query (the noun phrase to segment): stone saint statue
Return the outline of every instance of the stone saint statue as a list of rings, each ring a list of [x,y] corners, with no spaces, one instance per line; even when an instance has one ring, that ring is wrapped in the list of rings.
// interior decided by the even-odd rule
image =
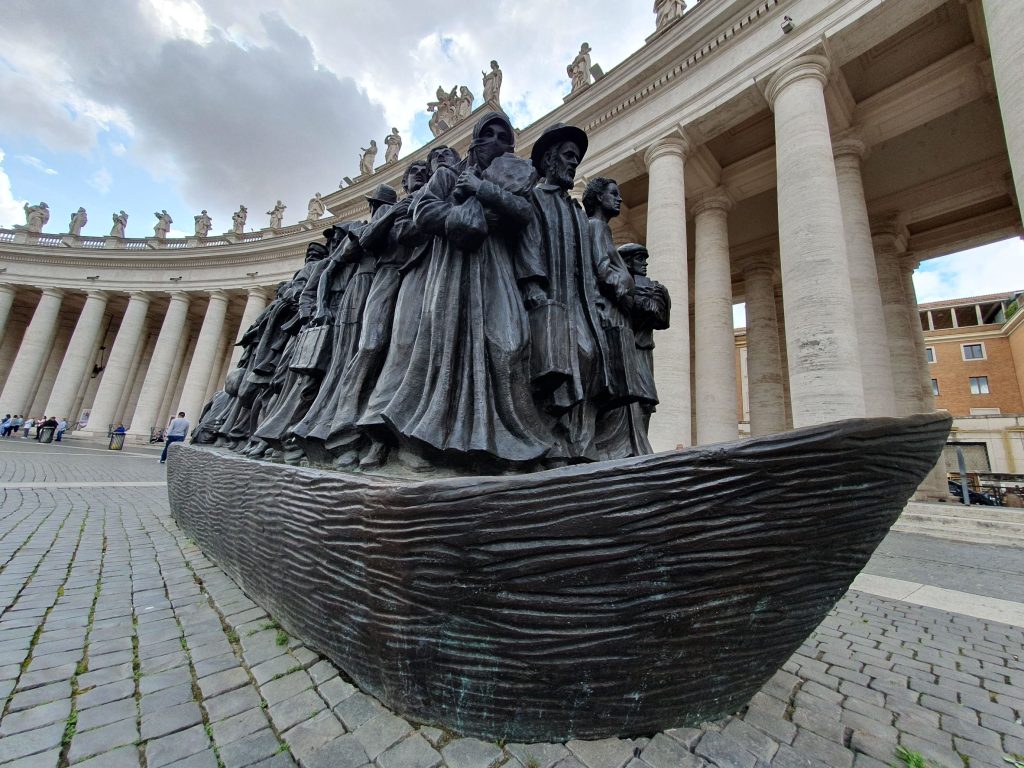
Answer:
[[[457,120],[461,121],[465,119],[472,113],[473,105],[475,98],[467,86],[460,86],[459,90],[459,94],[457,102]]]
[[[307,219],[311,221],[316,221],[323,217],[326,212],[326,208],[321,198],[321,195],[318,191],[310,200],[308,204],[308,210]]]
[[[483,80],[483,100],[486,102],[492,102],[498,104],[503,75],[496,60],[490,61],[490,72],[482,72]]]
[[[436,94],[437,101],[428,102],[427,108],[432,114],[428,124],[433,135],[437,137],[454,125],[458,116],[458,108],[457,104],[458,98],[457,92],[458,88],[454,86],[450,93],[445,91],[442,86],[438,86]]]
[[[109,236],[123,238],[125,237],[125,230],[128,220],[128,215],[123,209],[118,213],[112,214],[113,225]]]
[[[247,207],[241,204],[239,210],[232,215],[232,220],[233,224],[232,231],[235,234],[243,234],[245,225],[247,220]]]
[[[87,215],[84,207],[80,207],[76,212],[72,213],[69,225],[69,233],[74,236],[81,236],[81,230],[87,222]]]
[[[282,226],[284,212],[287,206],[284,205],[281,200],[277,200],[275,205],[272,210],[267,212],[270,217],[269,227],[272,229],[280,229]]]
[[[375,140],[370,140],[370,144],[368,148],[359,148],[362,153],[359,165],[360,175],[371,175],[374,171],[374,162],[378,150]]]
[[[385,163],[390,164],[397,162],[402,143],[402,139],[397,128],[393,127],[391,134],[385,137],[384,142],[386,146],[385,155]]]
[[[154,226],[154,234],[157,239],[165,239],[173,221],[171,217],[165,209],[153,214],[157,218],[157,222]]]
[[[571,79],[571,92],[575,92],[591,83],[591,59],[590,55],[591,49],[588,43],[584,42],[581,46],[579,54],[575,58],[572,63],[567,66],[567,73]]]
[[[199,215],[194,216],[195,226],[195,235],[199,237],[207,237],[212,227],[212,220],[205,209]]]
[[[660,30],[677,19],[682,17],[686,8],[686,4],[684,0],[655,0],[653,10],[656,15],[656,30]]]
[[[23,206],[26,219],[26,223],[25,228],[30,232],[41,232],[43,227],[48,223],[50,215],[48,205],[44,202],[40,202],[39,204],[30,206],[26,202]]]

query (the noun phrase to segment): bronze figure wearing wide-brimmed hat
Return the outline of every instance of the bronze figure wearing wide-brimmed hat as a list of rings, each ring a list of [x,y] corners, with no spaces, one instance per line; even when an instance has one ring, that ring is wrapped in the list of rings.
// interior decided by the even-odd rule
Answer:
[[[371,195],[366,195],[365,199],[372,204],[374,203],[381,204],[392,205],[397,202],[397,191],[392,187],[383,183],[378,185]]]
[[[586,153],[588,146],[588,138],[585,132],[577,127],[561,123],[557,123],[546,128],[531,150],[531,160],[538,173],[544,175],[541,165],[545,152],[550,148],[564,141],[571,141],[579,147],[581,160]]]

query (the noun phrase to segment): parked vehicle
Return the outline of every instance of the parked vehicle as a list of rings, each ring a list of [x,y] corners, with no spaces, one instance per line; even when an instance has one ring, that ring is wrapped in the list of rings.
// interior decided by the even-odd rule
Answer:
[[[968,488],[968,492],[969,504],[974,505],[1000,506],[999,502],[992,494],[977,492]],[[948,488],[950,493],[956,500],[961,501],[963,497],[961,483],[952,480],[948,480]]]

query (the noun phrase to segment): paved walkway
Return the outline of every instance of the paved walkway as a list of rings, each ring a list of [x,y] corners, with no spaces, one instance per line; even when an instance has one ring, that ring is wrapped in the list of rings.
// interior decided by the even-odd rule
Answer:
[[[170,518],[156,451],[146,448],[116,454],[71,440],[60,446],[48,446],[0,439],[0,765],[39,767],[278,767],[471,768],[766,768],[879,768],[894,764],[897,745],[920,753],[932,768],[1006,768],[1003,755],[1024,752],[1024,621],[1020,621],[1024,552],[1013,548],[955,544],[906,534],[890,534],[857,583],[888,598],[853,589],[743,711],[721,721],[638,738],[536,745],[487,743],[407,722],[355,688],[340,671],[280,628],[186,538]]]

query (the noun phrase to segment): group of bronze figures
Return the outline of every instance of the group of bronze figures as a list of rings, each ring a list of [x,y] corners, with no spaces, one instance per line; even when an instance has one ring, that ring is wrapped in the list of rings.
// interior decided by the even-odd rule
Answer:
[[[309,243],[305,263],[241,338],[244,356],[201,416],[193,441],[225,445],[252,457],[272,456],[293,463],[372,469],[393,461],[411,469],[446,468],[480,473],[530,470],[651,453],[646,427],[658,401],[653,376],[653,330],[668,328],[670,301],[664,286],[647,278],[647,251],[639,244],[615,248],[608,222],[619,213],[621,199],[616,182],[601,177],[588,182],[581,206],[568,195],[588,142],[582,129],[553,125],[537,140],[529,160],[514,155],[515,131],[505,115],[492,111],[477,122],[466,159],[447,146],[433,149],[425,162],[412,162],[403,176],[404,197],[382,184],[370,198],[370,222],[338,222],[325,232],[326,243]]]

